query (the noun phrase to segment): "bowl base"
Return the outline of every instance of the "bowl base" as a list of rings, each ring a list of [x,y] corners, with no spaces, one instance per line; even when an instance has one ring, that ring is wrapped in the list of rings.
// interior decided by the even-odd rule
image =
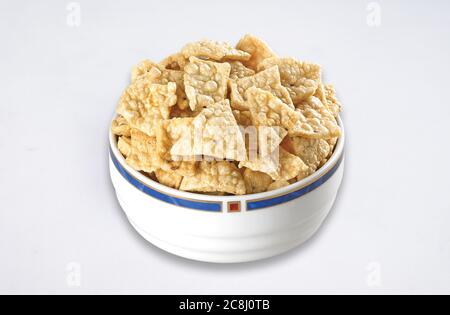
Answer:
[[[148,242],[160,249],[176,256],[195,261],[222,264],[229,264],[253,262],[270,258],[280,255],[294,249],[309,240],[317,231],[320,227],[304,231],[301,231],[301,235],[298,235],[296,239],[289,243],[284,243],[276,247],[272,247],[264,249],[243,252],[229,253],[216,253],[193,250],[171,244],[162,240],[143,230],[128,217],[127,217],[130,223],[137,232]]]

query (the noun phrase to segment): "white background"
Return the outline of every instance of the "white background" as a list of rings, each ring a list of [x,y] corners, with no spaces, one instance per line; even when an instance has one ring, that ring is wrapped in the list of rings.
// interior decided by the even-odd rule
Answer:
[[[216,1],[81,1],[81,23],[77,26],[67,22],[69,1],[0,1],[0,293],[160,293],[196,294],[345,293],[450,293],[450,106],[449,102],[450,6],[449,1],[379,1],[369,7],[370,1],[248,1],[238,0]],[[321,231],[305,245],[283,256],[256,263],[223,266],[192,262],[166,254],[148,244],[133,231],[115,199],[107,168],[107,129],[118,99],[128,82],[131,66],[145,57],[157,61],[181,48],[187,42],[206,38],[236,42],[244,33],[254,33],[269,42],[280,55],[289,55],[319,63],[324,67],[327,82],[334,83],[345,109],[343,116],[348,134],[346,175],[336,205]],[[81,284],[67,280],[80,267]],[[381,10],[380,24],[373,18],[378,6]]]

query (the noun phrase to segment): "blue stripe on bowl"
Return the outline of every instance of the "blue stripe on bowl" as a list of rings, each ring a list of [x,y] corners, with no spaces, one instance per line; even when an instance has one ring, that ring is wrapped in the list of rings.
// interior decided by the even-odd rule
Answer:
[[[296,191],[289,193],[285,195],[269,199],[254,201],[247,201],[247,210],[252,211],[270,207],[285,203],[301,197],[314,190],[322,185],[326,182],[333,176],[340,166],[343,160],[343,154],[342,156],[331,170],[323,176],[313,183]]]
[[[211,212],[222,212],[222,203],[215,203],[183,199],[176,197],[164,194],[149,187],[144,184],[135,178],[125,170],[116,158],[112,152],[110,152],[110,156],[116,168],[123,177],[132,185],[139,190],[148,195],[154,198],[159,200],[173,205],[191,209],[195,210],[199,210]]]

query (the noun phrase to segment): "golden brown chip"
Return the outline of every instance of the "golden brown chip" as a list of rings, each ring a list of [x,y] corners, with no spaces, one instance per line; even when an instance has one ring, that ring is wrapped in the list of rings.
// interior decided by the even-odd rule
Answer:
[[[124,117],[120,115],[119,114],[117,118],[113,120],[111,129],[113,134],[119,136],[131,137],[130,127],[128,123]]]
[[[281,180],[285,180],[287,181],[307,172],[309,168],[300,158],[292,154],[281,148],[280,147],[279,154],[275,154],[268,156],[263,157],[259,156],[255,159],[242,162],[239,165],[240,168],[246,167],[254,171],[262,172],[268,174],[272,179],[276,181]]]
[[[245,102],[246,98],[246,91],[253,87],[259,88],[272,93],[273,95],[277,97],[287,105],[294,108],[293,104],[288,91],[281,85],[280,74],[276,66],[258,73],[253,76],[246,77],[236,80],[230,80],[229,82],[231,90],[231,104],[233,109],[244,110],[248,110],[248,106]]]
[[[259,64],[264,60],[272,57],[276,57],[276,55],[264,41],[252,35],[245,35],[239,42],[236,47],[238,49],[246,52],[250,54],[251,58],[247,61],[245,63],[246,66],[254,70],[257,70]]]
[[[250,111],[245,111],[233,110],[233,114],[239,126],[247,127],[248,126],[252,125],[251,115]]]
[[[124,157],[125,158],[127,158],[131,153],[131,139],[127,137],[123,136],[119,138],[118,143],[118,148]],[[130,134],[131,136],[131,133]]]
[[[179,175],[176,173],[172,172],[168,172],[161,170],[156,170],[155,173],[158,182],[164,185],[175,189],[179,189],[180,186],[183,179],[183,176]]]
[[[208,40],[204,40],[202,41],[188,44],[182,49],[182,53],[187,60],[192,56],[204,59],[209,59],[217,61],[232,60],[244,61],[250,59],[250,54],[232,47],[232,46],[227,43]]]
[[[230,79],[235,80],[255,75],[255,71],[246,67],[243,63],[238,61],[233,61],[235,62],[229,62],[229,63],[231,67]]]
[[[142,76],[129,86],[122,96],[117,109],[117,113],[124,117],[129,124],[131,128],[135,128],[140,130],[150,136],[154,136],[155,127],[161,119],[169,118],[170,114],[170,107],[174,105],[177,101],[176,90],[176,83],[170,82],[166,85],[153,84],[153,82],[150,78],[149,73]]]
[[[279,67],[281,79],[281,83],[289,92],[292,100],[295,104],[304,100],[314,95],[321,81],[321,66],[314,64],[300,61],[294,58],[271,58],[263,61],[258,67],[258,71],[269,69],[275,66]]]
[[[198,172],[193,176],[183,178],[180,189],[184,191],[210,193],[220,192],[238,195],[244,195],[246,192],[245,182],[241,174],[237,168],[233,163],[224,161],[217,162],[215,161],[211,162],[201,161],[199,167]]]
[[[267,191],[271,191],[279,189],[290,185],[289,181],[284,180],[274,181],[271,185],[268,186]]]
[[[176,118],[168,120],[162,121],[158,126],[156,133],[157,146],[156,150],[158,155],[165,160],[181,160],[180,156],[187,157],[191,156],[192,152],[192,148],[188,147],[189,151],[178,151],[174,149],[174,144],[191,132],[193,122],[195,118]]]
[[[314,134],[306,135],[305,133],[304,137],[310,138],[321,139],[329,139],[339,137],[341,134],[341,130],[334,115],[329,111],[327,106],[322,103],[318,98],[314,97],[310,97],[302,102],[296,105],[297,108],[296,111],[306,118],[308,122],[313,128],[315,132]]]
[[[293,110],[269,92],[255,88],[251,88],[246,92],[247,101],[247,105],[250,109],[252,116],[252,121],[255,126],[278,126],[288,130],[289,136],[302,136],[308,138],[328,139],[340,135],[340,129],[334,118],[324,105],[316,98],[311,97],[307,102],[300,104],[297,110]]]
[[[241,161],[246,159],[245,143],[239,127],[234,117],[228,100],[212,104],[207,106],[194,120],[190,132],[185,132],[183,137],[172,147],[172,155],[176,155],[182,153],[183,149],[188,148],[190,143],[192,151],[187,154],[189,156],[205,156],[219,159],[223,159]]]
[[[327,141],[322,139],[310,139],[298,137],[290,137],[285,139],[283,143],[283,147],[288,149],[288,151],[297,156],[301,158],[304,163],[309,166],[308,176],[314,173],[320,167],[322,162],[328,157],[331,151],[331,148]]]
[[[328,108],[333,115],[337,118],[339,114],[341,111],[341,105],[337,99],[336,97],[336,93],[333,85],[325,85],[324,88],[327,102]]]
[[[144,133],[136,129],[131,129],[131,148],[127,157],[126,162],[136,170],[139,171],[143,171],[148,173],[152,173],[159,168],[159,159],[156,153],[156,140],[154,137],[150,137]]]
[[[170,161],[159,154],[158,149],[157,141],[155,137],[150,137],[136,129],[131,129],[131,150],[126,160],[128,164],[138,171],[143,171],[148,173],[152,173],[160,169],[167,172],[171,172],[183,176],[188,175],[192,175],[196,173],[196,166],[195,162],[175,161]]]
[[[243,172],[243,176],[246,186],[247,195],[248,194],[254,194],[263,192],[267,191],[267,188],[271,185],[273,181],[271,177],[268,175],[264,173],[252,171],[251,169],[247,169]]]
[[[181,53],[178,53],[171,55],[164,59],[160,63],[164,68],[172,70],[183,70],[187,63],[188,63],[188,59],[184,57],[185,56]]]
[[[131,77],[131,81],[134,82],[139,78],[150,71],[153,67],[157,66],[156,64],[149,60],[144,60],[137,65],[133,67]]]
[[[190,62],[185,68],[185,73],[184,77],[186,94],[189,100],[189,105],[192,110],[195,111],[197,107],[206,107],[207,105],[215,103],[225,99],[227,94],[227,83],[229,78],[231,66],[227,63],[218,63],[199,59],[195,57],[191,57]]]

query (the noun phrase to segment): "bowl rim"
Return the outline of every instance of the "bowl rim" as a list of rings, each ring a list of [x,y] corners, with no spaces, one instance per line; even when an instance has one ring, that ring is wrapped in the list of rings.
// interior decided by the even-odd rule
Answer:
[[[207,202],[225,202],[223,203],[238,201],[252,201],[256,200],[274,198],[303,188],[314,183],[323,177],[337,165],[343,156],[345,147],[345,141],[346,135],[344,125],[340,115],[336,118],[341,129],[341,133],[333,153],[329,160],[318,170],[313,174],[293,184],[272,191],[253,194],[225,196],[216,196],[189,192],[178,190],[164,185],[157,182],[135,170],[125,162],[124,158],[118,149],[117,136],[113,134],[110,122],[109,127],[109,140],[110,154],[113,154],[118,163],[132,176],[139,181],[150,188],[161,192],[165,194],[181,198]]]

